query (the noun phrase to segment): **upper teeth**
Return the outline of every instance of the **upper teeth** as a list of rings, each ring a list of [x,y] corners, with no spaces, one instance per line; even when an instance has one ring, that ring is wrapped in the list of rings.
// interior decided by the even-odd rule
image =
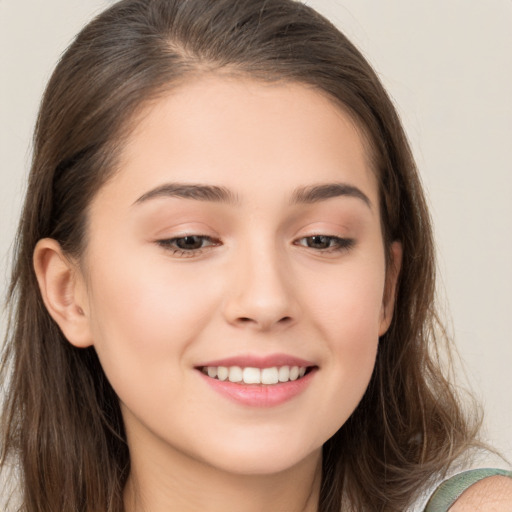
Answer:
[[[304,376],[306,372],[306,367],[292,366],[287,366],[263,368],[246,367],[244,368],[238,366],[226,367],[222,366],[216,367],[209,366],[202,368],[202,371],[210,377],[223,381],[229,380],[231,382],[242,382],[246,384],[274,384],[297,380],[299,378]]]

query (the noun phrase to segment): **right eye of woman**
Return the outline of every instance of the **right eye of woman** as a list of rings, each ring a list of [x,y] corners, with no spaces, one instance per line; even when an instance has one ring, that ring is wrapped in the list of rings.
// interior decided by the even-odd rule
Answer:
[[[205,235],[185,235],[185,236],[159,240],[156,242],[163,248],[171,251],[173,255],[183,256],[187,257],[196,256],[202,253],[207,248],[219,245],[219,241]]]

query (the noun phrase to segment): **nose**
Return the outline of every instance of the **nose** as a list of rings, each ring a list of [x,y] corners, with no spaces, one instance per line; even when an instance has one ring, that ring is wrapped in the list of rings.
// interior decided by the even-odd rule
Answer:
[[[228,323],[235,326],[250,328],[260,331],[266,331],[281,327],[290,326],[296,322],[299,314],[297,299],[294,289],[290,268],[285,258],[274,249],[260,247],[259,250],[247,250],[236,258],[231,270],[232,279],[224,303],[224,315]]]

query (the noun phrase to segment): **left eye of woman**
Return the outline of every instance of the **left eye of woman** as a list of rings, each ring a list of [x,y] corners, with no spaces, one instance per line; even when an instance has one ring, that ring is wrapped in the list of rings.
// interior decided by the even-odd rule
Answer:
[[[311,235],[313,236],[304,237],[296,241],[296,245],[298,245],[321,251],[336,250],[346,250],[351,248],[354,244],[354,239],[342,238],[334,236],[322,235]]]

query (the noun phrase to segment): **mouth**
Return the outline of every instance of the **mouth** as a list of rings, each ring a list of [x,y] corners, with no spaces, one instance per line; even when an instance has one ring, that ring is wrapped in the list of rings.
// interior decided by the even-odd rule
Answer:
[[[265,367],[261,368],[248,366],[244,367],[238,366],[220,366],[202,366],[198,368],[202,373],[212,379],[224,382],[228,382],[249,385],[266,385],[268,386],[286,383],[299,380],[303,378],[315,368],[314,366],[300,366],[296,365],[292,366],[288,365]]]
[[[209,361],[205,361],[194,367],[208,387],[231,401],[243,406],[263,408],[277,406],[285,403],[306,392],[320,367],[313,362],[287,354],[273,354],[263,355],[247,354]]]

